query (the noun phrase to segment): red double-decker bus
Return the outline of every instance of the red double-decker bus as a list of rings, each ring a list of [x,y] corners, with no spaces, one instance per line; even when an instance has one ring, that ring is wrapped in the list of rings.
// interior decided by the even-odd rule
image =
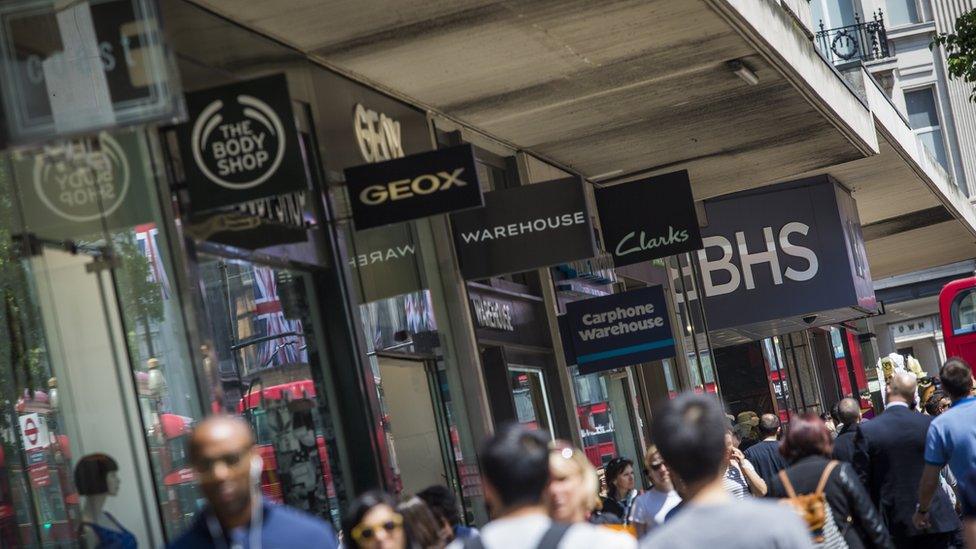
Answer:
[[[972,367],[976,362],[976,277],[957,280],[946,284],[940,292],[939,300],[941,321],[947,357],[960,357],[966,360]]]

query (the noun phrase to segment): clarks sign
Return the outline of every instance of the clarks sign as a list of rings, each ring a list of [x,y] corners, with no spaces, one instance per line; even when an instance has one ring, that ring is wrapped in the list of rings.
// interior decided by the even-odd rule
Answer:
[[[486,193],[484,207],[452,215],[455,243],[463,276],[467,279],[481,279],[508,273],[519,272],[585,258],[593,257],[596,253],[592,230],[580,179],[569,178]]]
[[[375,164],[369,164],[346,169],[345,173],[356,230],[360,230],[483,205],[481,188],[477,175],[472,147],[466,144],[459,146],[422,153]]]
[[[685,170],[599,189],[595,192],[606,248],[611,253],[616,267],[643,262],[701,248],[702,242],[689,180]]]
[[[191,202],[194,213],[268,197],[306,190],[306,179],[285,75],[275,75],[188,94],[186,100],[191,120],[180,129],[180,144]]]

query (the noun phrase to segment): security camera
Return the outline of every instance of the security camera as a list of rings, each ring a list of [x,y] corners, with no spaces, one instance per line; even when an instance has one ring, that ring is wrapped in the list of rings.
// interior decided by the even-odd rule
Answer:
[[[810,314],[812,315],[806,315],[802,317],[802,320],[808,325],[812,325],[818,319],[818,315],[814,314]]]

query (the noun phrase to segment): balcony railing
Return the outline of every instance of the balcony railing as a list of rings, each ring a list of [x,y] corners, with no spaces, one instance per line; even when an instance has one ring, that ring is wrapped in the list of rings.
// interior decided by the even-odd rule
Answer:
[[[833,64],[837,65],[855,61],[871,61],[889,57],[889,51],[886,31],[883,20],[883,14],[880,10],[873,15],[873,20],[861,22],[859,14],[855,14],[855,24],[832,29],[825,29],[823,21],[820,21],[820,31],[816,33],[815,42],[817,47]]]

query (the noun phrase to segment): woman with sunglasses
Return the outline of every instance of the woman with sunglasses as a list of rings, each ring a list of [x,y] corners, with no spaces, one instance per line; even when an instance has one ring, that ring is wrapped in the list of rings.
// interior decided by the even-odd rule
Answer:
[[[646,450],[644,460],[648,475],[652,485],[651,489],[646,491],[635,500],[633,518],[639,538],[664,522],[669,512],[681,502],[681,498],[676,492],[668,469],[656,446],[652,444]]]
[[[361,495],[354,500],[343,519],[344,547],[350,549],[412,549],[414,545],[409,534],[405,529],[403,517],[396,510],[396,504],[390,496],[380,491],[370,491]]]

